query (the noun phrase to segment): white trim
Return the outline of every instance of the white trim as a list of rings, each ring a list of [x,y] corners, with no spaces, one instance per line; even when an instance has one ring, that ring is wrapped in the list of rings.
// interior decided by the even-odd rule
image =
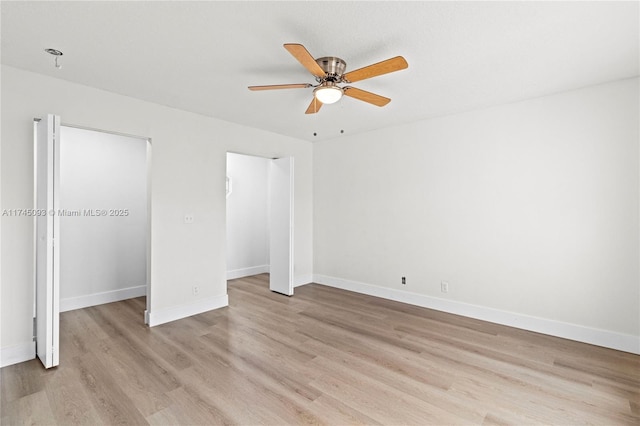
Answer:
[[[200,299],[194,302],[168,308],[148,312],[150,327],[181,319],[194,315],[228,306],[228,294],[223,296],[213,297],[204,299]]]
[[[28,342],[26,343],[0,348],[0,368],[34,359],[36,356],[36,351],[35,342]]]
[[[269,273],[269,265],[260,265],[262,266],[257,266],[232,270],[227,270],[227,280],[229,280],[266,273]]]
[[[305,274],[301,275],[298,275],[294,277],[294,288],[309,284],[313,282],[313,275],[311,274]]]
[[[577,341],[637,354],[640,354],[640,336],[626,334],[547,319],[475,305],[399,290],[377,286],[360,282],[316,274],[312,277],[316,283],[342,289],[423,307],[526,330]]]
[[[137,297],[146,296],[147,288],[146,284],[141,286],[131,287],[122,289],[75,297],[62,299],[60,301],[60,312],[64,312],[83,308],[93,306],[124,300]]]

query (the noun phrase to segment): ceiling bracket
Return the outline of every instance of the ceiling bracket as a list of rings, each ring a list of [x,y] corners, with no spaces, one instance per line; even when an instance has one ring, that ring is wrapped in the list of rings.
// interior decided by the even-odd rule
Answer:
[[[63,54],[64,53],[56,49],[50,48],[48,48],[44,51],[54,56],[55,58],[54,62],[55,68],[59,69],[63,68],[61,64],[59,64],[58,60]]]

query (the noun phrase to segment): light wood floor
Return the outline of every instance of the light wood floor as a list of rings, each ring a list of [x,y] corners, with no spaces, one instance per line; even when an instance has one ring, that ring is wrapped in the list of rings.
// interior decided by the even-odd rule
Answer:
[[[298,288],[292,299],[268,291],[267,276],[263,275],[229,282],[230,307],[149,329],[142,324],[144,297],[61,314],[61,366],[46,372],[36,360],[1,369],[1,424],[354,424],[597,424],[601,425],[640,424],[640,356],[554,338],[313,284]]]

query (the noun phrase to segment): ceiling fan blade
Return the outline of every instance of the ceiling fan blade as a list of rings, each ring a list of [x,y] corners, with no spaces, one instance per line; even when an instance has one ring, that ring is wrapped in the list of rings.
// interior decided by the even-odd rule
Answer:
[[[310,104],[305,113],[306,114],[313,114],[318,112],[322,106],[323,104],[322,102],[318,101],[316,97],[314,96]]]
[[[268,90],[289,89],[305,88],[312,87],[312,84],[289,84],[271,85],[253,86],[249,86],[248,89],[254,91]]]
[[[352,87],[347,86],[343,88],[344,95],[381,107],[389,103],[391,99],[369,92],[359,89]]]
[[[393,58],[374,64],[344,74],[343,79],[347,82],[351,83],[393,72],[408,68],[408,64],[402,56],[398,56]]]
[[[303,45],[299,44],[288,43],[283,46],[312,74],[317,77],[324,77],[325,73],[323,69],[317,64],[315,60]]]

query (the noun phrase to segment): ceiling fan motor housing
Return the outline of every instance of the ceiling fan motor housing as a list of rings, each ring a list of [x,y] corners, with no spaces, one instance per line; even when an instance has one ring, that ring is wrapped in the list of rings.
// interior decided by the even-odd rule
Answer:
[[[346,68],[346,62],[340,58],[334,57],[323,57],[316,59],[316,63],[321,67],[326,74],[324,78],[318,80],[321,82],[328,81],[338,83],[342,81],[342,76]]]

